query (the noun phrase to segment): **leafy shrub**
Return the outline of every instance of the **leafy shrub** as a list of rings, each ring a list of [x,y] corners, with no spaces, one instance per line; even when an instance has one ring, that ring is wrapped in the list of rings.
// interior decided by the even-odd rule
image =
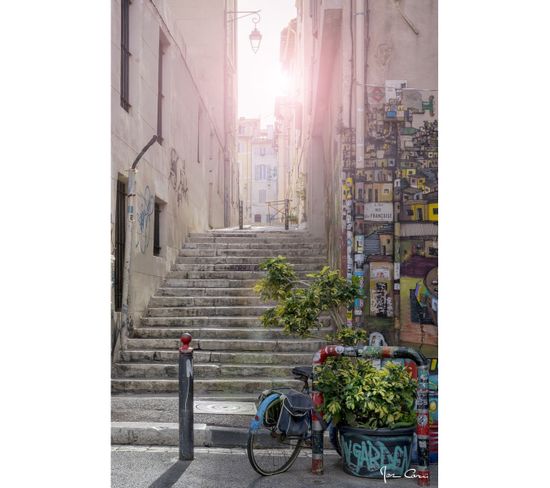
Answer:
[[[264,313],[261,317],[262,324],[266,327],[281,327],[287,334],[296,334],[302,337],[310,336],[313,328],[320,328],[319,315],[325,311],[329,314],[338,330],[343,324],[341,308],[349,306],[360,293],[359,279],[354,276],[351,282],[341,277],[338,271],[334,271],[325,266],[320,272],[305,275],[312,280],[308,282],[299,279],[292,266],[284,256],[268,259],[260,264],[260,269],[267,271],[266,276],[257,283],[254,288],[264,301],[272,300],[278,302],[275,306]]]
[[[326,340],[330,343],[340,344],[346,346],[355,346],[361,343],[367,343],[368,339],[368,334],[366,330],[362,329],[352,328],[346,327],[339,329],[336,333],[327,335]]]
[[[321,408],[326,421],[332,420],[336,424],[341,423],[354,427],[360,426],[372,429],[381,428],[395,428],[413,425],[415,421],[416,382],[405,367],[394,363],[386,363],[383,368],[377,369],[370,361],[358,358],[340,357],[329,357],[322,366],[316,368],[316,387],[324,395],[324,402]]]

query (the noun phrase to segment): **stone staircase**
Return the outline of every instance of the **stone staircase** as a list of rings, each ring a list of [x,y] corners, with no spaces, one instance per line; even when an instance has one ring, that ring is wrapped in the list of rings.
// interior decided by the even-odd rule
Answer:
[[[258,264],[270,256],[285,255],[300,277],[318,270],[327,263],[324,247],[303,231],[257,230],[220,230],[201,234],[193,234],[182,249],[172,270],[161,287],[151,299],[147,310],[122,356],[122,360],[113,366],[112,392],[113,396],[112,419],[119,434],[112,442],[125,443],[139,442],[139,435],[129,436],[121,432],[121,423],[156,421],[173,423],[177,420],[178,363],[179,339],[184,332],[191,333],[194,352],[194,392],[196,401],[220,402],[221,410],[228,409],[229,402],[252,402],[263,389],[280,386],[301,387],[302,383],[291,375],[292,366],[311,364],[313,353],[326,343],[318,339],[302,339],[284,335],[281,329],[264,329],[259,316],[270,306],[259,300],[252,288],[264,274]],[[199,415],[199,420],[209,424],[231,427],[231,418]],[[234,418],[237,427],[242,428],[252,416],[248,413],[246,418]],[[318,335],[322,336],[330,331],[327,319]]]

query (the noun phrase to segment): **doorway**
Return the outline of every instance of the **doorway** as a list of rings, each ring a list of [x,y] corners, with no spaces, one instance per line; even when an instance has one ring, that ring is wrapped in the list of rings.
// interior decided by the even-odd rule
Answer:
[[[114,281],[114,301],[115,311],[120,311],[122,306],[122,298],[125,250],[126,232],[126,187],[125,183],[121,181],[117,181],[116,205],[115,214],[115,247],[114,252],[115,258]]]

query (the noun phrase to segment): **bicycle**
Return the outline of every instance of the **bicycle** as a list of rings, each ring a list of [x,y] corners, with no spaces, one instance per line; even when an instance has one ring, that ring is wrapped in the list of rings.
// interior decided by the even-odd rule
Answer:
[[[257,402],[258,406],[256,414],[250,425],[247,446],[247,452],[249,461],[254,470],[262,476],[268,476],[282,473],[288,470],[295,462],[303,446],[311,447],[313,404],[311,400],[309,382],[312,378],[312,366],[300,366],[291,369],[296,378],[305,382],[301,392],[285,387],[264,391],[259,397]],[[329,423],[322,422],[323,430],[329,429],[329,440],[341,457],[341,451],[337,427]]]

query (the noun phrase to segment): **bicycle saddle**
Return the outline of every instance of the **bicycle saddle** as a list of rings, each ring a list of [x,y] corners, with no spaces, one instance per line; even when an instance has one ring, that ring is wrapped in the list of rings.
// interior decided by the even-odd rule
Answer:
[[[297,376],[308,378],[312,378],[312,366],[297,366],[292,369],[292,373]]]

